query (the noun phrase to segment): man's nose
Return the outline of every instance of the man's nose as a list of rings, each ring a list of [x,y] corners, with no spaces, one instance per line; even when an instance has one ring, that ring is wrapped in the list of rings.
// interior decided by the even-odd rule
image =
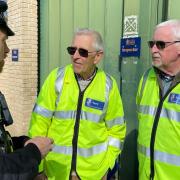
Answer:
[[[153,53],[156,52],[160,51],[159,50],[156,45],[155,43],[151,49],[150,47],[150,51]]]
[[[10,51],[10,50],[6,44],[5,49],[5,53],[9,53]]]
[[[74,54],[73,57],[74,59],[77,58],[81,57],[79,53],[78,49],[77,49]]]

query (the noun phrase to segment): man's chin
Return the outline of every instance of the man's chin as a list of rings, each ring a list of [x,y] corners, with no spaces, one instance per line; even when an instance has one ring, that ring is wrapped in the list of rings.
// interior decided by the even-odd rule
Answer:
[[[162,66],[162,63],[157,61],[153,61],[152,64],[154,67],[158,68]]]
[[[3,60],[4,61],[0,61],[0,74],[3,70],[3,66],[4,68],[5,61]]]

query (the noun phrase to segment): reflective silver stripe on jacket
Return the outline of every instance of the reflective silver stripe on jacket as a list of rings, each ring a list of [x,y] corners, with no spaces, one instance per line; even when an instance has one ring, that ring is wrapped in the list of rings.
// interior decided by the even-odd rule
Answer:
[[[109,138],[109,145],[112,146],[119,148],[117,149],[122,149],[122,145],[120,140],[116,138],[110,137]]]
[[[54,117],[60,119],[58,120],[71,119],[75,119],[76,115],[76,111],[55,111],[54,116]],[[79,117],[83,120],[91,121],[97,123],[98,123],[102,120],[103,120],[101,116],[101,115],[94,114],[89,112],[82,111],[81,113],[81,117]],[[39,106],[36,103],[36,106],[34,110],[34,112],[35,112],[45,117],[50,118],[53,116],[53,112],[52,111],[48,111],[48,110],[44,108]],[[106,122],[108,127],[110,128],[115,125],[123,124],[124,123],[124,119],[123,117],[121,118],[114,119],[110,121],[108,121]]]
[[[54,117],[60,119],[58,120],[64,119],[62,120],[67,119],[75,119],[76,115],[76,111],[57,111],[54,113]]]
[[[106,121],[106,124],[108,128],[110,128],[116,125],[118,125],[122,124],[120,125],[124,124],[124,118],[122,117],[117,118],[112,120]]]
[[[150,67],[145,73],[144,73],[141,87],[139,95],[139,96],[141,100],[142,96],[144,89],[148,76],[151,69]]]
[[[91,112],[86,112],[81,110],[81,112],[80,119],[87,120],[97,123],[100,122],[101,116],[97,114],[89,113]]]
[[[171,164],[176,166],[180,166],[180,156],[172,154],[170,154],[168,153],[155,150],[154,153],[154,160],[160,161],[166,163]],[[150,148],[148,148],[139,144],[138,147],[138,152],[143,154],[147,157],[150,158]]]
[[[56,103],[55,101],[56,108],[59,102],[62,89],[63,84],[63,80],[65,68],[63,67],[64,68],[59,68],[57,72],[57,77],[55,85],[55,89],[57,96]],[[33,113],[34,112],[48,118],[52,118],[52,117],[54,113],[54,111],[51,111],[36,104],[35,105],[33,109]]]
[[[149,106],[145,105],[147,106],[143,105],[139,105],[138,109],[138,113],[147,114],[154,116],[156,113],[157,108],[155,107]]]
[[[67,155],[72,155],[72,146],[64,146],[54,145],[53,149],[51,150],[54,152]]]
[[[106,85],[105,89],[106,87],[105,92],[105,104],[103,110],[102,119],[103,117],[104,115],[105,117],[105,113],[106,115],[108,105],[110,92],[113,86],[113,82],[110,76],[111,75],[106,74]]]
[[[54,111],[52,111],[48,110],[43,107],[40,106],[36,104],[35,105],[33,109],[33,113],[34,112],[43,116],[47,118],[52,118]]]
[[[105,102],[105,106],[103,110],[103,114],[101,115],[101,119],[103,119],[107,111],[108,104],[109,100],[109,95],[111,90],[113,86],[113,80],[112,80],[110,75],[106,73],[106,89]],[[120,117],[118,118],[106,121],[106,124],[108,128],[110,128],[114,126],[114,125],[123,124],[124,122],[124,117]]]
[[[108,145],[111,145],[119,148],[121,145],[120,146],[120,141],[117,139],[111,137],[109,140],[109,142],[105,142],[94,146],[90,148],[82,148],[78,147],[77,150],[77,152],[78,156],[87,157],[89,157],[94,155],[99,154],[103,152],[107,151]],[[55,145],[52,150],[54,152],[61,154],[68,155],[72,155],[72,147],[70,146],[63,146]]]
[[[162,118],[168,118],[169,120],[173,120],[179,122],[180,122],[180,112],[179,112],[172,110],[164,108],[162,108],[160,116]],[[157,109],[156,107],[148,106],[140,105],[138,111],[140,112],[138,113],[153,115],[151,116],[155,116],[156,111]]]
[[[54,115],[54,117],[60,119],[58,120],[64,119],[62,120],[67,119],[75,119],[76,117],[76,111],[56,111]],[[100,116],[96,114],[94,114],[89,112],[81,111],[80,119],[90,121],[97,123],[100,121]]]
[[[57,73],[57,78],[55,84],[55,90],[57,94],[58,98],[57,96],[56,103],[56,108],[58,104],[59,103],[62,90],[63,83],[64,77],[65,67],[62,68],[59,68],[58,72]]]
[[[79,148],[78,146],[77,153],[78,155],[84,157],[89,157],[94,155],[99,154],[103,152],[107,151],[107,143],[105,142],[106,143],[102,143],[94,146],[90,148]]]
[[[161,113],[161,117],[163,117],[167,118],[171,120],[176,120],[174,121],[180,122],[180,112],[178,112],[176,111],[163,108]]]

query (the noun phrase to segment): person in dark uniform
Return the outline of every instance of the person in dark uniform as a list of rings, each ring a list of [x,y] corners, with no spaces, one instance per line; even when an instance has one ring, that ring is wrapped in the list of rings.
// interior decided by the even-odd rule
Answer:
[[[3,125],[9,125],[13,122],[7,107],[5,99],[2,93],[0,93],[0,180],[32,180],[38,173],[38,166],[41,160],[52,148],[53,144],[53,140],[49,138],[45,137],[35,137],[31,139],[26,136],[14,137],[12,139],[5,129]],[[7,5],[4,1],[0,1],[0,72],[2,72],[5,61],[4,61],[9,51],[9,49],[6,43],[8,36],[13,36],[14,32],[9,28],[6,22],[4,17],[3,12],[7,10]]]

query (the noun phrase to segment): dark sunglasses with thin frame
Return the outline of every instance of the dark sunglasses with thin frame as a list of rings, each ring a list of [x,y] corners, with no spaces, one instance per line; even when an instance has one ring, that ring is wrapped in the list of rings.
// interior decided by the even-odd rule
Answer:
[[[148,41],[148,45],[150,48],[154,48],[153,47],[155,44],[156,46],[159,50],[162,50],[167,47],[173,44],[180,42],[180,41],[165,42],[163,42],[165,41]]]
[[[99,51],[95,51],[89,52],[89,51],[83,48],[79,48],[70,46],[71,47],[67,47],[67,50],[68,54],[73,55],[74,55],[77,50],[78,50],[79,55],[83,57],[87,58],[89,54],[90,53],[98,52]]]

